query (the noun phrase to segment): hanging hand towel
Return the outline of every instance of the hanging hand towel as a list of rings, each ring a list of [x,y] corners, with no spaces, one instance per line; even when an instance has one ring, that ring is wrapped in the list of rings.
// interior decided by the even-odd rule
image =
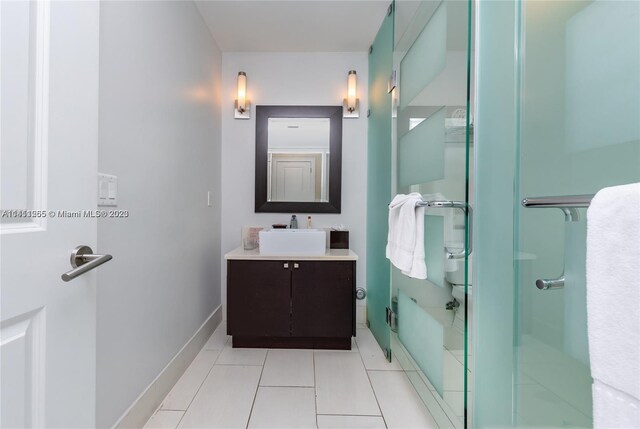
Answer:
[[[386,257],[407,276],[419,279],[427,279],[427,270],[425,260],[424,237],[424,207],[416,207],[417,203],[423,200],[419,193],[412,193],[408,195],[399,194],[395,197],[389,206],[389,225],[388,240],[386,248]]]
[[[640,183],[601,189],[594,197],[587,212],[587,299],[588,333],[591,373],[594,380],[593,389],[594,428],[626,428],[631,421],[636,427],[640,422],[640,311],[640,212]]]

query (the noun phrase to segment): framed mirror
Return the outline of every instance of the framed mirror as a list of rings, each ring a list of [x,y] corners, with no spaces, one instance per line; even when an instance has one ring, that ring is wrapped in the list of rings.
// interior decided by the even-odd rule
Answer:
[[[342,141],[342,106],[256,106],[255,211],[256,212],[301,213],[341,213],[341,163]]]

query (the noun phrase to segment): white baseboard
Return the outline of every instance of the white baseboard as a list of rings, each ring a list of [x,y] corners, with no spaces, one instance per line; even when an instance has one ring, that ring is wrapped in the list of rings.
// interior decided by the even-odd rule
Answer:
[[[157,409],[171,389],[182,375],[202,348],[208,339],[222,321],[222,306],[218,306],[190,339],[135,401],[123,415],[114,426],[114,428],[142,428]]]
[[[366,324],[366,305],[358,305],[357,303],[356,308],[356,323],[359,324]]]

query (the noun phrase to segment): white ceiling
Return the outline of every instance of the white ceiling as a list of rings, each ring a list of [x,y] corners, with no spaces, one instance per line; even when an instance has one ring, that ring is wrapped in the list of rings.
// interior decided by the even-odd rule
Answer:
[[[373,41],[391,0],[344,0],[340,1],[328,0],[267,0],[251,1],[239,0],[211,1],[196,1],[197,6],[204,18],[221,50],[228,52],[245,51],[260,52],[348,52],[367,51]]]

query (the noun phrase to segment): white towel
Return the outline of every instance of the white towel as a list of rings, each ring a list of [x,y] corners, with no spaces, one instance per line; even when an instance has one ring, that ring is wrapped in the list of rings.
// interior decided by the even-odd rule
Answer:
[[[597,380],[593,381],[593,420],[595,429],[631,429],[640,427],[640,404],[638,400],[608,385]]]
[[[412,193],[408,195],[399,194],[395,197],[389,206],[389,225],[388,240],[386,248],[386,257],[407,276],[419,279],[427,279],[427,270],[425,261],[424,238],[424,207],[416,207],[416,203],[423,200],[419,193]]]
[[[587,214],[587,298],[588,332],[591,373],[594,380],[593,396],[594,406],[594,428],[627,427],[623,424],[634,419],[640,425],[640,360],[640,183],[601,189],[594,197]]]

